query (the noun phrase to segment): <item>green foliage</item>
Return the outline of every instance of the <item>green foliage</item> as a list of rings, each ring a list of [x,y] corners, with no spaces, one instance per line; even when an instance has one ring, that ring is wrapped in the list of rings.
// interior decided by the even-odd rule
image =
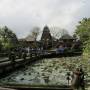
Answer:
[[[15,34],[15,33],[12,32],[9,28],[5,26],[6,27],[0,28],[0,41],[3,49],[5,49],[5,50],[10,48],[14,46],[16,46],[16,45],[18,42],[18,40]]]
[[[36,40],[40,32],[40,28],[38,27],[34,27],[33,29],[32,27],[31,34],[33,37],[34,39],[35,37],[35,41]]]
[[[0,51],[1,51],[3,46],[2,45],[1,40],[0,42]]]
[[[85,47],[83,51],[84,51],[84,54],[90,55],[90,38],[89,41],[88,39],[84,45]]]
[[[83,43],[84,47],[83,45],[84,49],[83,47],[84,55],[85,53],[90,54],[90,18],[83,18],[83,20],[79,22],[79,26],[78,24],[76,31],[75,32],[76,35],[80,37],[80,39]]]
[[[80,41],[81,40],[84,42],[88,40],[90,36],[90,18],[86,19],[88,18],[83,18],[83,20],[79,22],[79,25],[78,25],[75,33],[80,37]]]

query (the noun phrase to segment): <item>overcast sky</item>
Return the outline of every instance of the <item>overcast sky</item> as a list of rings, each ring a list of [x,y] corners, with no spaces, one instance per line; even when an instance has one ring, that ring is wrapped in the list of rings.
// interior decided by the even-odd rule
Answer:
[[[53,26],[57,26],[61,28],[65,28],[66,29],[71,33],[75,30],[75,27],[78,23],[83,17],[90,17],[90,0],[0,0],[0,26],[6,25],[7,26],[15,32],[19,38],[24,37],[29,34],[30,31],[32,27],[37,26],[41,27],[41,30],[44,25],[48,25],[49,27]]]

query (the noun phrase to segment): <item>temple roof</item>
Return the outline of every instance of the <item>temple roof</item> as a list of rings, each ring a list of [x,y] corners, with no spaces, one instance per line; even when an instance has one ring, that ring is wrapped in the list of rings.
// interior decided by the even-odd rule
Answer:
[[[49,26],[45,26],[43,30],[43,32],[41,38],[41,42],[43,40],[47,40],[47,39],[51,40],[52,38],[50,31],[48,27]]]
[[[44,31],[50,32],[49,31],[49,29],[47,25],[46,25],[43,30]]]
[[[21,41],[31,41],[29,42],[35,41],[35,38],[33,36],[29,35],[25,38],[21,39],[18,40]]]
[[[63,35],[60,39],[76,39],[74,38],[68,34]]]
[[[24,39],[27,41],[35,41],[35,38],[33,36],[29,35]]]

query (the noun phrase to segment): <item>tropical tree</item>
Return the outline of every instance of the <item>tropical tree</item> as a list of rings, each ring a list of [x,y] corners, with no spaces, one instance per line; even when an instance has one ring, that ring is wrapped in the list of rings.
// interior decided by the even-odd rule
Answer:
[[[83,18],[79,23],[79,24],[76,28],[75,33],[80,39],[83,43],[84,46],[83,47],[84,53],[90,54],[90,18]]]
[[[14,34],[12,30],[11,30],[6,26],[2,27],[4,28],[0,28],[0,42],[1,42],[4,49],[6,49],[16,46],[18,42],[17,35],[16,37],[15,32]]]
[[[33,27],[31,31],[31,35],[35,38],[35,42],[40,32],[40,28],[38,27]]]
[[[53,37],[58,39],[62,36],[69,33],[68,32],[68,31],[64,29],[62,29],[59,27],[52,27],[51,26],[50,31]]]
[[[75,30],[76,36],[77,34],[80,38],[81,41],[82,39],[82,42],[85,42],[89,39],[90,35],[90,18],[86,19],[88,18],[83,18],[83,20],[79,22],[79,24],[76,28],[76,32]]]
[[[40,28],[36,26],[37,27],[33,27],[31,30],[31,35],[34,39],[34,46],[37,47],[37,40],[38,36],[40,33]]]

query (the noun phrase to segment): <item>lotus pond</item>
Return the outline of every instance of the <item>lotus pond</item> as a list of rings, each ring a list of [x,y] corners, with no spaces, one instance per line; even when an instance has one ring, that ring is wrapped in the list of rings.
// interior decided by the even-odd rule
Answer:
[[[90,72],[90,68],[88,66],[90,65],[90,61],[88,60],[89,61],[84,61],[82,57],[83,56],[78,56],[76,57],[65,57],[59,58],[45,59],[39,60],[33,63],[28,66],[25,66],[25,68],[16,71],[10,75],[6,77],[1,79],[0,82],[2,84],[18,84],[22,85],[20,84],[29,85],[68,85],[67,78],[66,80],[68,71],[71,74],[74,69],[79,66],[82,66],[85,72]]]

